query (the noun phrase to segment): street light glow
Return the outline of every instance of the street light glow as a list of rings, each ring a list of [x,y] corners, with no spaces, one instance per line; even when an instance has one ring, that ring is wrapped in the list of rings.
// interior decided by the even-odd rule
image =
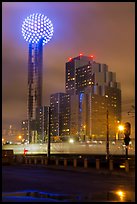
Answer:
[[[121,201],[124,201],[125,193],[122,191],[120,190],[115,193],[119,196],[119,197]]]
[[[69,140],[69,143],[74,143],[74,141],[71,137]]]
[[[122,131],[124,130],[124,126],[123,125],[119,125],[118,128],[121,132]]]

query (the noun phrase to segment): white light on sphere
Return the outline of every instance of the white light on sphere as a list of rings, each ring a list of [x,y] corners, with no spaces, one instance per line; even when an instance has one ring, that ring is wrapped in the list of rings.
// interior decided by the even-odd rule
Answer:
[[[49,19],[45,16],[37,13],[31,15],[25,19],[22,25],[22,33],[25,40],[30,42],[31,43],[39,43],[40,40],[43,39],[43,45],[45,44],[52,38],[53,34],[53,25]],[[45,32],[46,29],[46,34]]]

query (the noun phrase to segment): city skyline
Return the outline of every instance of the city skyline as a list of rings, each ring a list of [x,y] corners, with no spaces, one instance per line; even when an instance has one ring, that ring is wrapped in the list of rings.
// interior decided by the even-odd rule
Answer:
[[[82,53],[87,56],[92,54],[97,62],[104,63],[110,67],[110,70],[116,72],[118,81],[121,83],[122,97],[122,109],[124,114],[126,114],[134,103],[135,82],[134,77],[134,22],[134,3],[87,3],[82,2],[78,3],[66,2],[68,3],[50,3],[16,2],[12,3],[4,2],[2,5],[2,49],[3,53],[2,66],[2,105],[3,115],[2,113],[3,128],[7,128],[10,123],[20,128],[21,120],[27,119],[27,113],[26,109],[27,105],[27,80],[28,46],[24,41],[21,34],[21,24],[26,16],[36,12],[40,12],[49,17],[54,25],[55,31],[55,35],[51,41],[43,51],[43,59],[44,63],[43,70],[43,105],[49,105],[50,95],[59,92],[65,92],[65,64],[68,60],[69,57],[75,57]],[[12,27],[12,21],[16,21],[14,29]]]

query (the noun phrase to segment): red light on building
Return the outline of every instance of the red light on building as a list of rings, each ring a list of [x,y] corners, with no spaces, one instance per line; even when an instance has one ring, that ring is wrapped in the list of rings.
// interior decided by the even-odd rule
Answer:
[[[93,55],[89,56],[92,58],[93,58]]]
[[[80,53],[79,56],[82,56],[84,54]]]
[[[73,59],[70,57],[69,60],[70,61]]]

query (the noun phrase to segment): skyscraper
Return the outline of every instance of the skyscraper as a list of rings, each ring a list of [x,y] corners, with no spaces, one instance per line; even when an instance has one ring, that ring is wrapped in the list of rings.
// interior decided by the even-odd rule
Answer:
[[[28,139],[28,120],[24,120],[22,121],[21,122],[21,131],[22,137],[26,142]]]
[[[70,115],[70,98],[69,94],[63,93],[54,93],[56,94],[51,94],[50,98],[51,116],[51,136],[66,136],[70,134]]]
[[[81,55],[74,58],[70,58],[66,65],[66,93],[70,94],[70,134],[75,135],[82,135],[86,134],[89,138],[102,138],[105,136],[106,126],[105,119],[106,121],[107,109],[109,112],[109,124],[111,128],[109,133],[112,137],[115,136],[115,129],[116,121],[121,120],[121,96],[120,83],[116,81],[116,73],[108,71],[108,66],[105,64],[98,63],[93,60],[93,56],[88,57]]]
[[[49,106],[41,106],[37,108],[36,109],[36,123],[37,127],[38,141],[39,143],[47,141],[48,133],[48,128],[49,124],[48,120],[49,114]]]
[[[93,59],[93,57],[89,57],[81,55],[79,56],[74,58],[70,58],[68,62],[66,64],[66,83],[65,85],[66,89],[66,93],[71,94],[77,94],[81,92],[84,92],[85,87],[90,86],[92,85],[93,81],[92,73],[92,69],[91,68],[94,62]]]
[[[28,92],[27,109],[28,129],[29,134],[28,135],[28,139],[31,144],[32,141],[32,136],[31,134],[35,123],[36,115],[36,108],[42,106],[42,80],[43,60],[43,45],[47,43],[51,38],[53,34],[53,26],[50,20],[45,16],[41,14],[36,13],[31,15],[25,19],[22,25],[22,33],[25,40],[29,42],[29,46],[28,67]],[[35,132],[35,127],[34,130]]]

